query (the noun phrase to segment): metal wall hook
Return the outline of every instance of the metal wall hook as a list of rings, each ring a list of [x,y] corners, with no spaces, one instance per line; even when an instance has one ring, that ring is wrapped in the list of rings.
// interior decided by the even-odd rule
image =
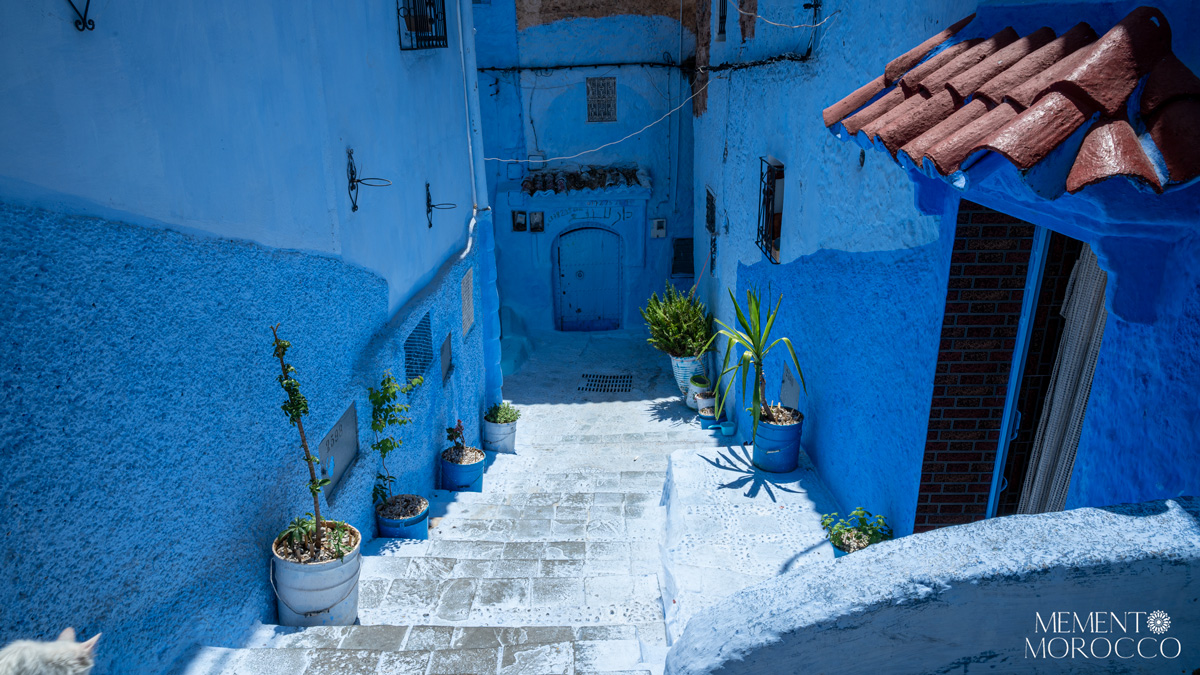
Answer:
[[[348,191],[352,205],[352,212],[356,212],[358,208],[357,202],[359,185],[364,185],[370,187],[376,187],[391,186],[391,181],[380,178],[358,178],[357,171],[353,156],[353,150],[348,148],[347,153],[348,158],[347,164]]]
[[[428,227],[433,228],[432,216],[434,209],[452,209],[457,207],[457,205],[452,203],[447,203],[433,204],[431,195],[430,185],[427,181],[425,185],[426,193],[426,200]]]
[[[90,0],[86,0],[85,6],[82,14],[72,0],[68,1],[78,18],[73,22],[78,31],[83,32],[86,30],[95,30],[95,25],[94,20],[88,18],[88,14],[90,7]]]

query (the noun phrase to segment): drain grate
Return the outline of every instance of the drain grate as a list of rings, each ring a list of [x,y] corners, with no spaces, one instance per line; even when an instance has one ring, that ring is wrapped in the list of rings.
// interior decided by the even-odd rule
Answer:
[[[616,375],[582,374],[583,382],[577,390],[587,392],[602,392],[607,393],[630,392],[632,385],[632,375]]]

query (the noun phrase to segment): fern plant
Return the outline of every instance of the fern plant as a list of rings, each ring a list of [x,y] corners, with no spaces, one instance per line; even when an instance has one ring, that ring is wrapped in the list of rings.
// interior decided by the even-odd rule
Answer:
[[[375,440],[371,447],[381,454],[381,470],[377,474],[372,494],[374,502],[386,503],[393,494],[395,477],[391,475],[386,463],[387,456],[402,445],[402,441],[396,437],[391,430],[409,424],[412,420],[404,415],[410,408],[410,404],[401,404],[396,401],[401,393],[407,395],[423,383],[423,378],[419,377],[413,379],[401,387],[390,372],[386,371],[381,381],[379,390],[368,387],[368,396],[372,406],[371,427]]]
[[[712,343],[712,316],[701,301],[695,297],[694,288],[685,294],[669,282],[661,300],[655,292],[640,311],[650,333],[649,342],[657,349],[677,358],[698,356],[709,350]]]

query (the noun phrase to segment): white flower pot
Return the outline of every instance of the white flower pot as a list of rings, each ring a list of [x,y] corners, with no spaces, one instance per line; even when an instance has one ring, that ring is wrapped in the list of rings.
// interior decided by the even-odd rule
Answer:
[[[673,374],[677,384],[682,394],[686,395],[688,391],[689,380],[694,374],[705,374],[705,369],[702,357],[670,357],[672,365]]]
[[[272,580],[278,601],[278,620],[280,625],[299,626],[351,625],[357,620],[358,584],[361,567],[361,535],[356,528],[347,525],[359,540],[353,549],[342,558],[320,563],[302,564],[283,559],[276,552],[273,556]]]
[[[503,423],[493,423],[484,419],[483,423],[482,444],[484,450],[505,453],[515,454],[515,439],[517,422]]]

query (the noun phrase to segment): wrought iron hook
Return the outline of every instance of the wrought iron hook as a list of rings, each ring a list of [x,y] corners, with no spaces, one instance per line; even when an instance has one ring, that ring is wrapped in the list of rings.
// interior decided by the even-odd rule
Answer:
[[[447,203],[433,204],[431,196],[430,185],[427,181],[425,185],[426,191],[426,200],[428,227],[433,228],[432,215],[434,210],[449,209],[457,208],[457,205],[452,203]]]
[[[83,32],[86,30],[95,30],[95,25],[94,20],[88,18],[88,14],[90,7],[90,0],[86,0],[85,7],[81,14],[73,0],[68,0],[78,19],[73,22],[78,31]]]
[[[352,204],[352,212],[356,212],[358,208],[357,202],[359,185],[364,185],[370,187],[376,187],[391,186],[391,181],[380,178],[358,178],[357,173],[357,168],[354,162],[353,154],[353,150],[348,148],[347,153],[348,158],[347,165],[348,191]]]

